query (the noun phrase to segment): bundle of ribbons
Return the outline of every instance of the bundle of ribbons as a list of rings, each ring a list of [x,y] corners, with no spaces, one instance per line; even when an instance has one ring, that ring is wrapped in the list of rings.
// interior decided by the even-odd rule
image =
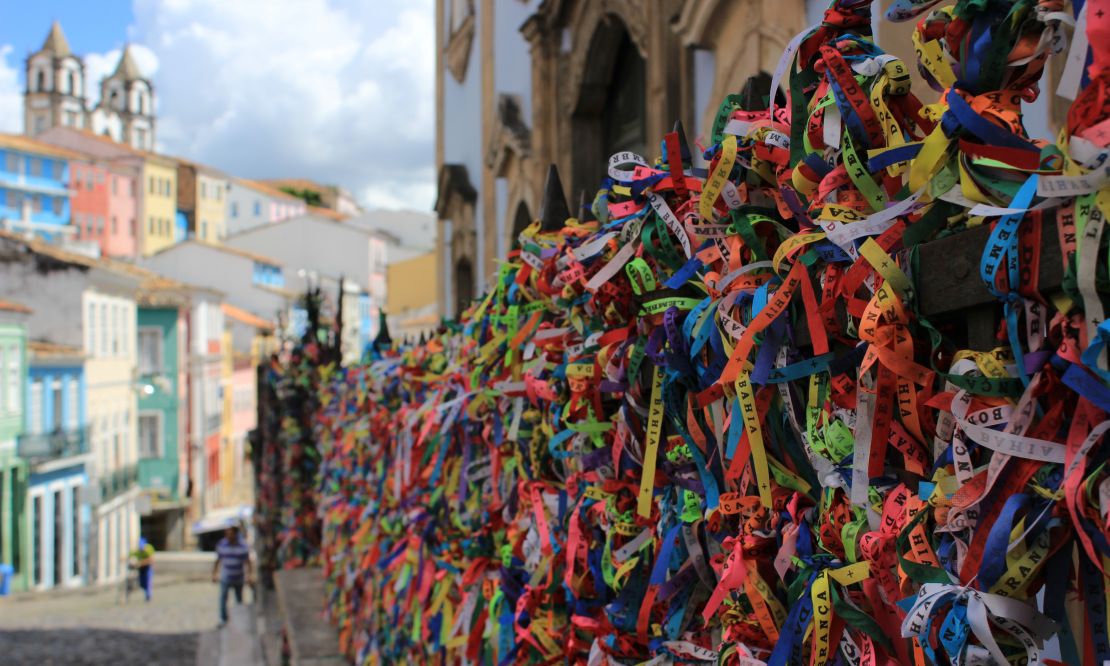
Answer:
[[[252,447],[252,457],[256,474],[254,518],[260,571],[266,583],[272,585],[270,577],[275,570],[318,564],[321,535],[320,512],[317,508],[320,454],[315,432],[321,384],[339,359],[338,337],[321,318],[324,299],[319,289],[309,289],[300,301],[306,314],[304,329],[299,337],[281,357],[275,354],[261,372],[258,392],[260,420]]]
[[[593,202],[570,215],[553,174],[541,219],[523,232],[484,296],[429,339],[377,349],[360,367],[316,366],[316,477],[329,613],[340,628],[342,647],[357,663],[796,664],[1102,663],[1109,658],[1106,571],[1110,546],[1110,474],[1103,437],[1110,424],[1105,216],[1110,213],[1110,5],[1089,0],[1079,13],[1059,1],[896,2],[888,18],[916,21],[917,64],[886,55],[870,38],[870,2],[837,0],[820,23],[792,40],[772,78],[724,101],[703,147],[690,147],[680,127],[662,138],[657,159],[619,152]],[[965,288],[987,293],[987,345],[969,349],[964,313],[925,312],[920,297],[949,265],[923,259],[930,244],[955,234],[981,239],[982,252]],[[1029,138],[1021,106],[1037,97],[1052,58],[1085,59],[1071,111],[1056,143]],[[910,86],[916,75],[936,89],[935,100],[918,100]],[[1049,263],[1060,269],[1056,285],[1039,279]]]

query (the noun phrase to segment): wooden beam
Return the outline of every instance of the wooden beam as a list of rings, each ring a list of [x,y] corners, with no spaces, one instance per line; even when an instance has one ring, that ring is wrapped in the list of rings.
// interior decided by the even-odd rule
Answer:
[[[993,305],[998,301],[987,289],[980,276],[980,261],[991,232],[990,226],[984,225],[921,245],[916,278],[920,313],[927,316]],[[1046,214],[1042,224],[1038,284],[1041,294],[1048,294],[1060,289],[1064,275],[1055,216]]]

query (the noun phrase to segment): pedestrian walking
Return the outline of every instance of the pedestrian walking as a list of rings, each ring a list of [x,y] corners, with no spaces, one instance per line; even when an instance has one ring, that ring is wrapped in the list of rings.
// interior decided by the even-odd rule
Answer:
[[[138,582],[140,587],[144,592],[145,599],[148,603],[152,598],[152,584],[154,547],[143,537],[140,536],[137,549],[131,552],[130,557],[132,566],[136,567],[138,572]]]
[[[229,589],[234,591],[237,604],[242,604],[242,594],[244,583],[253,584],[253,571],[250,556],[250,548],[240,536],[240,529],[238,525],[232,525],[225,530],[225,535],[216,546],[217,559],[212,572],[212,580],[220,584],[219,603],[220,627],[224,626],[228,621],[227,600]]]

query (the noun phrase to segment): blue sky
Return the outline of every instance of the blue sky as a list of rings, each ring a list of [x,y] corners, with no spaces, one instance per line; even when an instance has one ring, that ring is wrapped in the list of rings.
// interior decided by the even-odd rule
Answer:
[[[20,82],[23,83],[23,60],[30,53],[40,48],[53,20],[59,20],[72,48],[79,54],[109,51],[122,45],[128,39],[127,29],[133,20],[131,0],[38,0],[34,2],[21,2],[17,0],[7,0],[3,9],[3,18],[0,22],[0,43],[13,46],[8,58],[8,65],[17,67]]]
[[[434,197],[434,0],[0,0],[0,131],[22,132],[22,98],[25,57],[42,46],[53,20],[59,20],[73,51],[85,60],[89,95],[98,95],[99,79],[114,70],[123,44],[131,42],[138,66],[154,83],[158,117],[156,133],[159,151],[212,165],[232,175],[250,178],[302,177],[345,186],[367,207],[430,210]]]

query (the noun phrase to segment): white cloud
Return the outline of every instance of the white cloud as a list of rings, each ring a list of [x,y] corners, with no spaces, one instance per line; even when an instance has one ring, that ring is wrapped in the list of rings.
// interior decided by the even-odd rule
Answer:
[[[122,48],[118,48],[102,53],[91,53],[83,55],[86,68],[86,84],[87,100],[91,109],[99,102],[101,80],[113,73],[118,65],[122,52]],[[154,80],[157,76],[159,63],[158,58],[150,48],[140,44],[131,44],[131,51],[135,61],[143,75],[147,78]]]
[[[159,106],[159,143],[166,152],[194,158],[237,175],[255,178],[300,176],[343,185],[370,206],[429,209],[434,199],[434,9],[430,0],[237,0],[135,0],[135,24],[129,33],[132,40],[149,48],[158,72],[155,83]]]
[[[15,66],[9,65],[8,58],[13,50],[13,45],[0,45],[0,131],[12,133],[18,133],[22,131],[23,121],[23,91],[19,83],[18,71]]]

